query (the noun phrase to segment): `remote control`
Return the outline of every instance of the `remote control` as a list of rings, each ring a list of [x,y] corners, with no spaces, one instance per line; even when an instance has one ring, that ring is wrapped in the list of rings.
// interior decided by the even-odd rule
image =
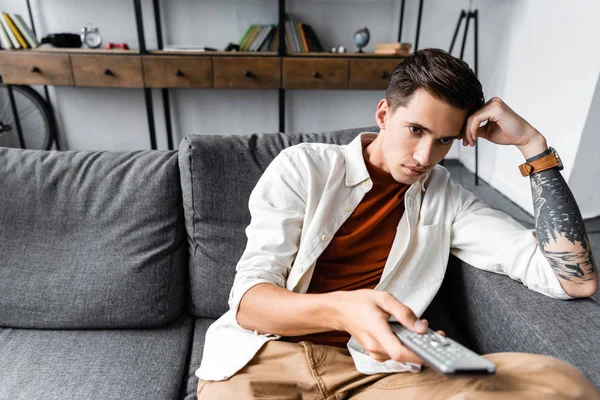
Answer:
[[[455,341],[441,335],[429,328],[426,333],[422,334],[415,333],[402,325],[393,321],[390,325],[392,329],[405,346],[421,357],[429,365],[438,371],[446,375],[463,374],[494,374],[497,366],[489,361]]]

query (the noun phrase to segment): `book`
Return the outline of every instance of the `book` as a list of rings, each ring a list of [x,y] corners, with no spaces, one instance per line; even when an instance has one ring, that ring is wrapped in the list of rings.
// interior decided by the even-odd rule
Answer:
[[[259,44],[257,52],[258,51],[269,51],[271,41],[273,40],[273,36],[275,32],[277,29],[277,27],[273,25],[270,25],[268,31],[267,29],[267,33],[260,44]]]
[[[298,47],[296,44],[294,29],[292,25],[292,22],[293,21],[289,20],[285,22],[286,34],[286,40],[288,40],[290,45],[288,49],[289,52],[298,52]]]
[[[12,19],[16,26],[24,37],[28,43],[31,48],[36,48],[40,46],[40,44],[32,30],[31,31],[23,19],[19,14],[11,14]]]
[[[300,52],[308,52],[308,48],[305,48],[304,43],[301,26],[301,23],[298,21],[294,21],[295,32],[296,34],[299,45]]]
[[[308,44],[303,26],[304,25],[303,23],[299,23],[299,30],[302,41],[303,47],[305,52],[309,52],[310,50]]]
[[[182,52],[200,52],[215,51],[219,51],[215,48],[207,47],[205,46],[191,45],[172,45],[168,46],[164,46],[163,51]]]
[[[264,25],[263,28],[260,33],[257,37],[251,51],[259,51],[265,41],[273,29],[274,28],[270,25]]]
[[[260,30],[261,29],[259,25],[254,25],[254,26],[247,39],[244,45],[241,49],[243,51],[249,51],[249,49],[255,39],[256,36]]]
[[[408,43],[377,43],[375,48],[383,48],[387,49],[391,48],[396,49],[410,48],[412,44]]]
[[[0,45],[1,45],[3,49],[13,49],[14,47],[5,29],[3,24],[0,24]]]
[[[277,27],[273,25],[274,26],[270,26],[270,28],[265,38],[259,47],[258,51],[270,51],[272,43],[274,39],[274,37],[277,31]]]
[[[0,22],[3,26],[12,44],[13,48],[18,49],[22,48],[21,44],[20,43],[17,39],[15,35],[7,21],[4,17],[5,13],[1,13],[3,14],[0,14]]]
[[[3,18],[7,23],[9,27],[12,31],[14,36],[17,40],[21,47],[26,49],[30,47],[29,45],[19,30],[14,23],[12,19],[8,13],[3,12],[2,15]]]
[[[375,49],[374,53],[376,54],[387,55],[395,55],[406,56],[410,55],[410,50],[408,49]]]
[[[238,45],[240,48],[240,50],[245,43],[248,37],[254,26],[255,25],[250,25],[238,43]]]
[[[273,39],[271,45],[270,50],[273,51],[277,52],[279,50],[278,45],[279,47],[279,27],[276,27],[273,35]]]
[[[324,49],[316,34],[310,25],[306,24],[302,24],[307,38],[313,45],[313,49],[309,51],[319,52],[323,52],[325,50]]]

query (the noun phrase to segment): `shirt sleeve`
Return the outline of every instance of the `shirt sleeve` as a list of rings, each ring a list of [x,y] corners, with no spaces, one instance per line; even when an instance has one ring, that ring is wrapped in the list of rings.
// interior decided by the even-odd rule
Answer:
[[[304,177],[294,158],[294,153],[286,149],[279,154],[266,169],[251,194],[249,200],[249,209],[252,220],[246,229],[247,245],[236,267],[236,274],[229,298],[230,308],[236,316],[242,296],[251,288],[260,283],[267,283],[284,287],[290,270],[297,254],[303,225],[306,203]]]
[[[535,235],[535,230],[526,228],[505,213],[491,208],[484,203],[472,193],[466,190],[460,185],[450,181],[448,186],[449,196],[453,204],[455,215],[451,230],[450,251],[454,255],[465,262],[479,269],[506,275],[517,281],[521,282],[530,289],[550,297],[561,299],[574,299],[565,292],[553,270],[541,251]]]

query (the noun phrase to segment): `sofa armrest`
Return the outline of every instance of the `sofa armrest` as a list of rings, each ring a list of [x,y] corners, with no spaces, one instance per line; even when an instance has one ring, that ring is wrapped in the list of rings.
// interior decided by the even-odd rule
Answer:
[[[600,343],[597,339],[600,331],[600,305],[589,298],[570,300],[554,299],[533,291],[507,276],[480,270],[451,256],[447,274],[450,284],[443,286],[441,295],[447,302],[449,312],[474,350],[481,354],[501,352],[522,352],[540,354],[556,357],[577,367],[600,388]]]

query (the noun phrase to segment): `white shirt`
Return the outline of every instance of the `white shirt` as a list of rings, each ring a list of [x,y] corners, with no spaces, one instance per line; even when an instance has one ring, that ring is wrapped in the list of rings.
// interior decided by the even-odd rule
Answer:
[[[226,380],[245,366],[267,341],[279,339],[278,335],[246,330],[237,324],[236,315],[241,299],[247,290],[260,283],[270,283],[297,293],[307,293],[316,262],[335,234],[373,185],[364,162],[362,144],[375,138],[377,133],[362,133],[349,144],[344,146],[316,143],[304,143],[284,149],[267,168],[250,195],[249,206],[252,220],[246,230],[248,239],[247,246],[236,268],[236,274],[229,300],[230,310],[210,326],[206,333],[202,362],[195,375],[204,380]],[[380,280],[375,289],[388,291],[420,317],[434,298],[442,283],[450,253],[476,268],[510,276],[532,290],[553,298],[572,299],[563,289],[546,259],[539,249],[534,230],[527,229],[506,214],[489,207],[471,193],[452,181],[447,170],[438,165],[405,192],[405,211],[401,219]],[[348,348],[359,371],[368,374],[382,372],[420,371],[420,365],[393,361],[378,362],[366,354],[355,340],[350,339]]]

